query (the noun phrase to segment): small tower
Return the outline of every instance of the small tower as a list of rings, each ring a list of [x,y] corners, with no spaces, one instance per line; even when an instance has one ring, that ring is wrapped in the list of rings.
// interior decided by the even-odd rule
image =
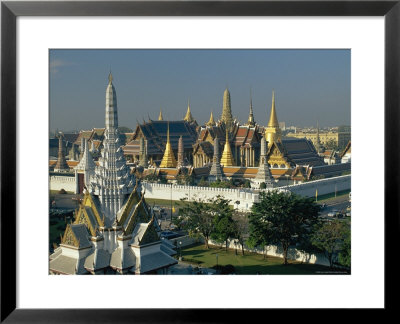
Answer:
[[[59,172],[67,172],[69,171],[69,167],[66,161],[65,156],[64,149],[62,141],[62,135],[59,135],[59,142],[58,157],[57,162],[54,168],[54,171]]]
[[[174,154],[171,147],[169,133],[169,122],[168,124],[167,137],[167,141],[164,153],[163,158],[161,162],[160,167],[165,168],[175,168],[177,164]]]
[[[213,181],[217,180],[221,180],[223,177],[223,172],[222,168],[220,164],[219,151],[219,142],[218,137],[215,137],[214,142],[214,150],[213,161],[211,169],[209,175],[209,180]]]
[[[181,135],[178,142],[178,157],[177,166],[178,168],[184,166],[184,150],[183,139]]]
[[[164,120],[163,119],[162,110],[160,108],[160,111],[158,119],[160,121]]]
[[[234,159],[232,154],[231,149],[229,142],[228,133],[228,129],[226,129],[226,139],[223,152],[220,163],[224,166],[234,166],[235,164]]]
[[[144,168],[148,166],[148,158],[147,156],[144,137],[141,137],[140,139],[140,143],[139,162],[139,166],[145,167]]]
[[[215,125],[215,121],[213,116],[213,112],[211,112],[210,118],[208,122],[207,121],[206,126],[213,126]]]
[[[79,160],[81,160],[83,156],[85,148],[85,137],[84,139],[82,132],[81,135],[82,133],[81,139],[80,152],[79,156]]]
[[[268,147],[269,147],[275,142],[281,141],[281,132],[278,121],[275,106],[275,101],[274,90],[272,93],[272,104],[270,118],[266,129],[265,130],[265,135],[266,139],[268,142]]]
[[[190,103],[188,99],[188,105],[186,114],[184,118],[184,120],[190,123],[194,122],[195,121],[191,113],[190,108]]]
[[[89,187],[90,183],[90,177],[95,174],[94,173],[96,166],[93,160],[92,155],[89,150],[89,147],[87,139],[85,137],[84,142],[84,152],[82,157],[79,163],[74,169],[78,171],[84,171],[84,182],[87,187]]]
[[[273,188],[274,182],[274,180],[271,174],[268,163],[267,154],[267,144],[264,136],[262,136],[261,140],[260,161],[258,171],[255,178],[254,179],[255,182],[260,183],[264,182],[266,184],[266,188]]]
[[[223,105],[222,112],[221,121],[224,122],[229,130],[233,122],[233,120],[231,108],[231,102],[230,93],[228,89],[226,88],[225,92],[224,90],[223,101]]]
[[[253,113],[252,98],[250,93],[250,108],[248,120],[246,125],[252,127],[256,126],[255,125],[255,122]]]

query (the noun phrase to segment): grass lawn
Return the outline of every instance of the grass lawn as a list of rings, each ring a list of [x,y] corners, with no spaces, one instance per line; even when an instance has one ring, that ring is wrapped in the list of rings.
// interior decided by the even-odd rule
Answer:
[[[283,259],[276,257],[269,256],[264,260],[264,255],[247,252],[242,257],[240,249],[237,256],[234,250],[229,250],[226,253],[224,248],[215,247],[211,247],[207,250],[204,245],[196,245],[182,250],[183,262],[189,262],[193,259],[202,263],[196,265],[203,267],[207,267],[211,268],[217,264],[217,259],[216,255],[218,254],[218,265],[226,265],[230,264],[234,266],[236,274],[291,274],[325,274],[328,272],[332,272],[328,267],[310,264],[302,264],[299,262],[290,260],[288,265],[283,265]]]

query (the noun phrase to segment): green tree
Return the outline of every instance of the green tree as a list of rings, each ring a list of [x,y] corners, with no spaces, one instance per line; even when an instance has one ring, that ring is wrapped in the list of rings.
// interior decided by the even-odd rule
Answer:
[[[235,236],[235,230],[234,221],[232,217],[233,212],[229,205],[230,200],[225,199],[218,195],[213,201],[211,206],[214,211],[215,218],[214,219],[215,228],[211,236],[212,239],[220,243],[225,243],[225,250],[228,251],[228,245],[229,239]]]
[[[339,263],[347,267],[351,267],[351,237],[350,226],[347,226],[346,230],[344,231],[344,235],[342,247],[341,251],[339,253],[338,259]]]
[[[343,248],[343,243],[346,238],[346,234],[348,230],[348,225],[344,222],[337,220],[324,222],[316,226],[315,232],[311,235],[311,240],[312,244],[324,252],[328,260],[332,269],[335,258],[338,254]]]
[[[233,217],[234,222],[233,227],[234,225],[234,234],[233,234],[236,241],[241,245],[242,255],[246,254],[245,253],[244,250],[244,246],[246,242],[246,239],[248,235],[248,219],[246,214],[241,215],[237,212]]]
[[[250,233],[249,244],[254,245],[265,246],[271,244],[280,244],[283,250],[284,264],[287,265],[287,256],[289,247],[307,239],[309,236],[313,227],[317,223],[320,206],[316,204],[313,198],[305,198],[290,192],[281,192],[275,190],[267,192],[260,192],[260,202],[253,204],[249,215]]]
[[[209,185],[209,183],[203,176],[198,183],[198,186],[204,187],[208,187]]]
[[[260,189],[266,189],[266,183],[265,182],[261,182],[260,185]]]
[[[182,214],[180,220],[183,228],[189,231],[189,235],[195,236],[199,235],[203,237],[205,242],[205,248],[209,248],[208,242],[213,232],[215,232],[217,223],[216,219],[218,215],[226,213],[226,200],[222,197],[218,195],[218,196],[204,200],[200,198],[189,201],[187,197],[180,200],[182,201],[180,209]]]
[[[119,128],[118,126],[118,131],[121,133],[132,133],[133,131],[132,129],[124,126],[120,126]]]

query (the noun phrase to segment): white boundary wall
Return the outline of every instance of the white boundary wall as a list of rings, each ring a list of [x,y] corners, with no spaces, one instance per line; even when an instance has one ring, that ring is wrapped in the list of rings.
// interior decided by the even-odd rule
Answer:
[[[50,190],[58,190],[56,191],[63,189],[66,191],[74,193],[78,192],[77,191],[77,174],[73,175],[59,174],[61,175],[50,174],[49,179],[50,177]]]
[[[214,198],[218,195],[220,195],[227,199],[231,200],[230,204],[236,207],[234,204],[236,201],[240,201],[239,210],[249,210],[253,204],[259,200],[259,194],[250,189],[239,189],[217,188],[207,187],[187,186],[171,184],[164,184],[143,182],[142,187],[146,190],[145,195],[146,198],[150,198],[170,200],[179,200],[183,198],[188,198],[189,200],[198,199],[207,199]]]
[[[318,196],[332,193],[351,189],[351,175],[346,175],[330,178],[312,181],[302,183],[288,186],[282,188],[287,188],[291,191],[302,196],[315,197],[317,189],[318,191]]]
[[[149,198],[171,200],[178,200],[185,198],[192,200],[196,198],[206,199],[215,198],[218,194],[231,201],[231,205],[236,207],[235,202],[240,201],[238,208],[242,211],[249,211],[254,202],[259,202],[259,190],[249,189],[233,189],[177,185],[175,184],[163,184],[146,182],[142,182],[142,187],[146,190],[145,197]],[[351,175],[342,176],[312,181],[299,184],[285,186],[277,188],[279,190],[288,190],[302,196],[315,197],[317,191],[319,196],[327,194],[351,189]],[[76,193],[77,191],[77,176],[58,174],[60,175],[50,174],[50,190],[58,190],[62,189]],[[265,189],[262,191],[267,191],[272,189]]]
[[[236,207],[235,202],[240,201],[238,208],[243,211],[249,211],[254,202],[259,202],[259,190],[247,189],[233,189],[190,186],[177,185],[143,182],[142,185],[145,190],[145,197],[150,198],[170,200],[179,200],[183,198],[187,198],[191,200],[196,198],[209,199],[220,195],[227,199],[231,200],[231,205]],[[279,190],[288,190],[302,196],[315,197],[317,191],[319,196],[327,194],[351,189],[351,175],[336,177],[318,180],[276,188]],[[267,191],[272,189],[265,189],[262,191]]]

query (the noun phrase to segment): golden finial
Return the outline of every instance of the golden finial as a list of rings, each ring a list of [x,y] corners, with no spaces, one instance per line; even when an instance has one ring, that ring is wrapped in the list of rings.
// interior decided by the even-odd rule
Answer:
[[[215,122],[213,116],[213,112],[211,111],[210,119],[209,120],[206,125],[210,126],[214,126],[215,124]]]
[[[190,108],[190,101],[188,98],[188,103],[186,115],[185,114],[184,120],[188,122],[193,122],[194,120],[194,119],[191,113]]]
[[[224,150],[221,158],[220,163],[226,167],[227,166],[231,166],[235,165],[234,159],[232,153],[229,142],[228,134],[228,130],[226,127],[226,139],[224,147]]]
[[[173,168],[175,168],[177,164],[174,154],[171,147],[170,140],[169,126],[169,122],[168,121],[167,136],[167,142],[165,148],[164,155],[160,164],[160,167]]]
[[[275,103],[275,99],[274,90],[272,93],[272,102],[271,113],[268,125],[268,127],[272,127],[279,128],[279,125],[276,112]]]
[[[160,109],[160,111],[159,115],[158,120],[161,121],[163,120],[162,109]]]
[[[108,77],[109,83],[112,83],[113,79],[113,77],[111,71],[111,69]]]

